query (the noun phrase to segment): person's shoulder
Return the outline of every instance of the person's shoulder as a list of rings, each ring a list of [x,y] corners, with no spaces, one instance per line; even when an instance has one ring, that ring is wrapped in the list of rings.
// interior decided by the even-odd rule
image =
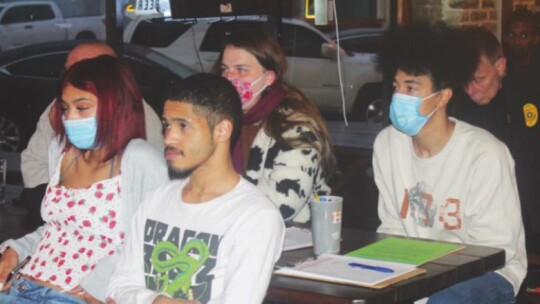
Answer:
[[[148,160],[152,161],[159,160],[160,162],[164,162],[164,158],[163,153],[161,153],[153,146],[146,140],[137,138],[130,141],[126,147],[124,154],[128,157],[132,158],[136,158],[140,160]]]
[[[245,209],[247,207],[260,210],[278,211],[276,207],[268,197],[259,188],[248,181],[245,178],[241,177],[235,194]]]
[[[126,152],[128,151],[130,152],[135,151],[144,152],[153,151],[150,153],[152,153],[158,152],[147,140],[139,138],[135,138],[135,139],[130,140],[127,146],[126,147]]]
[[[496,137],[491,133],[483,128],[476,126],[464,121],[454,118],[452,119],[455,123],[455,129],[458,135],[459,136],[472,141],[476,140],[487,141],[498,141]]]
[[[283,134],[282,134],[284,138],[296,138],[301,136],[305,136],[308,134],[314,134],[307,125],[309,119],[306,115],[302,113],[297,113],[299,114],[295,114],[289,115],[288,121],[292,122],[291,127],[284,130]]]
[[[506,145],[501,141],[494,135],[488,131],[482,128],[475,126],[463,121],[454,118],[456,125],[455,130],[458,137],[457,139],[462,145],[468,149],[480,151],[484,151],[486,153],[495,152],[496,150],[503,151],[506,149]]]
[[[153,200],[159,204],[165,199],[172,196],[176,193],[180,193],[182,188],[185,186],[186,180],[182,179],[183,180],[174,180],[165,182],[158,185],[146,193],[146,201],[152,202]]]

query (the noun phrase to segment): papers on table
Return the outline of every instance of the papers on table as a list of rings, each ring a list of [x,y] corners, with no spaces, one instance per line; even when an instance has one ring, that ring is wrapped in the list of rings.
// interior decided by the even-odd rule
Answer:
[[[395,262],[404,263],[418,266],[430,261],[464,248],[464,246],[457,244],[445,243],[428,240],[423,240],[393,237],[389,237],[346,254],[347,256],[364,258],[373,260]]]
[[[313,243],[311,230],[307,229],[303,229],[296,227],[287,227],[286,230],[285,239],[283,249],[283,251],[287,251],[292,250],[309,247],[313,246]]]
[[[324,254],[319,256],[316,260],[307,261],[294,267],[285,267],[275,271],[276,274],[331,282],[359,286],[375,288],[382,288],[394,283],[417,275],[425,272],[425,270],[409,264],[379,261],[353,257],[328,254]]]

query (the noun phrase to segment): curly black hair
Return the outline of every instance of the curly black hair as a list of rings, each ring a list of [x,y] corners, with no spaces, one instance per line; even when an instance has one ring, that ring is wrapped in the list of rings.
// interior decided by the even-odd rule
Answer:
[[[378,57],[378,67],[388,79],[392,79],[398,69],[408,74],[431,77],[435,91],[447,88],[456,89],[461,83],[466,83],[473,77],[479,58],[479,52],[467,42],[461,30],[443,23],[431,24],[425,22],[418,22],[409,24],[386,31],[383,36],[381,50]]]

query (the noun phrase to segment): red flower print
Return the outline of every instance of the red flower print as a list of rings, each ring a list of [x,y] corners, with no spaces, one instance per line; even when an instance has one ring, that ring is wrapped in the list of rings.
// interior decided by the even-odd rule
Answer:
[[[88,270],[88,266],[89,265],[85,264],[81,266],[81,270],[84,272]]]
[[[69,244],[69,240],[65,239],[67,240],[64,240],[63,245],[66,246]]]
[[[124,232],[122,232],[120,233],[120,237],[122,240],[126,237],[125,236]]]
[[[83,226],[88,227],[92,226],[91,225],[91,222],[88,220],[84,220],[83,222]]]
[[[103,190],[103,184],[102,183],[98,183],[96,187],[96,188],[101,190],[102,188]]]
[[[63,238],[61,237],[58,238],[58,243],[61,243],[63,240]]]
[[[61,237],[65,237],[67,234],[67,232],[63,232],[61,236]]]
[[[49,255],[53,255],[52,254],[54,251],[54,249],[50,249],[49,254]]]
[[[62,193],[63,192],[59,189],[57,189],[55,193],[57,195],[55,196],[60,196]]]
[[[113,255],[115,251],[114,250],[110,250],[108,253],[108,255]]]
[[[83,247],[82,247],[77,251],[82,254],[87,250]]]
[[[82,199],[78,201],[78,205],[81,206],[79,205],[84,205],[85,201],[86,200]]]
[[[50,281],[55,281],[57,279],[56,275],[52,275],[50,278]]]
[[[72,233],[77,236],[78,234],[79,236],[79,231],[77,230],[76,230]]]
[[[103,222],[106,223],[108,222],[108,217],[107,216],[103,216],[102,219]]]
[[[112,243],[113,241],[113,239],[111,238],[107,238],[108,243]]]
[[[31,268],[32,271],[34,271],[36,267],[35,265],[32,265]]]
[[[75,205],[75,202],[73,201],[69,201],[67,204],[68,207],[71,208]]]
[[[92,251],[91,249],[87,251],[86,254],[88,257],[89,259],[93,254],[93,249]]]
[[[100,236],[101,240],[105,240],[106,238],[106,236],[104,235],[102,235]]]
[[[58,262],[58,266],[61,267],[65,262],[65,260],[61,260]]]
[[[39,272],[36,274],[36,278],[40,278],[42,276],[42,272]]]
[[[94,240],[94,236],[92,234],[90,237],[89,235],[88,241],[92,242]]]
[[[91,208],[90,206],[89,212],[92,214],[96,212],[96,208],[97,207],[93,206]]]
[[[100,248],[105,248],[107,245],[107,243],[103,242],[101,243],[100,244]]]
[[[109,201],[110,201],[114,198],[115,194],[114,193],[110,193],[106,195],[106,200]]]
[[[67,284],[70,284],[72,280],[72,278],[68,276],[65,280],[66,285]]]
[[[79,254],[75,253],[75,255],[74,253],[72,257],[74,258],[72,259],[78,259],[79,258]]]
[[[91,270],[94,270],[95,269],[95,265],[92,265],[91,268]]]
[[[85,238],[81,235],[79,235],[77,239],[79,241],[81,241]]]
[[[95,194],[95,197],[99,199],[103,196],[103,193],[101,191],[97,191]]]
[[[52,190],[49,186],[47,189],[47,193],[51,193]]]
[[[59,259],[58,257],[55,257],[53,260],[54,263],[57,263]]]
[[[62,258],[64,258],[66,256],[66,252],[62,251],[61,251],[59,256]]]
[[[53,213],[54,212],[50,211],[48,213],[49,216],[53,215]]]
[[[46,261],[42,261],[40,264],[41,266],[45,266],[46,265]]]
[[[114,220],[109,223],[109,228],[112,229],[116,226],[116,220],[115,222]]]
[[[72,270],[73,269],[68,268],[65,272],[66,276],[67,275],[71,274]]]
[[[71,221],[75,221],[76,219],[74,215],[72,215],[68,217],[68,220]]]
[[[115,218],[116,216],[116,212],[113,210],[109,210],[109,215],[111,218]]]

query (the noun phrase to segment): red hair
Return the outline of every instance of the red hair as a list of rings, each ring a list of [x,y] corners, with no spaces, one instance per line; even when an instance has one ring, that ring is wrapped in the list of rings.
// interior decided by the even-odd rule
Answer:
[[[63,115],[62,102],[62,91],[67,85],[71,85],[79,89],[90,93],[96,96],[98,102],[96,118],[97,124],[96,144],[107,150],[106,157],[101,161],[106,162],[116,155],[122,153],[129,141],[135,138],[146,139],[146,133],[142,97],[135,79],[128,66],[119,59],[107,55],[89,59],[83,60],[75,64],[61,76],[56,101],[53,107],[52,123],[55,134],[64,140],[66,135],[62,119]],[[66,140],[66,149],[72,146],[70,142]]]

